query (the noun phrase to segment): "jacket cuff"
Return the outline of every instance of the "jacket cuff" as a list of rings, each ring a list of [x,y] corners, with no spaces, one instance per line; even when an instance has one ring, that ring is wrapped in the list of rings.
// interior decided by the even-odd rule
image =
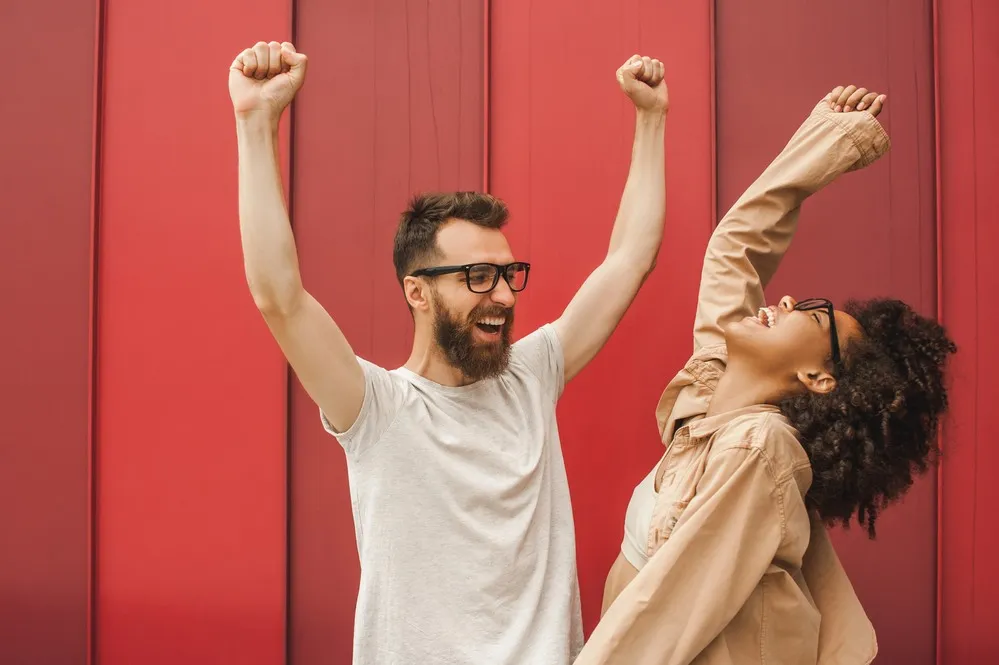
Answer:
[[[882,125],[873,115],[866,111],[842,112],[838,113],[830,109],[826,101],[822,100],[815,107],[812,114],[822,120],[837,126],[844,132],[858,150],[861,156],[860,160],[848,170],[855,170],[871,165],[890,150],[891,143],[890,138]]]

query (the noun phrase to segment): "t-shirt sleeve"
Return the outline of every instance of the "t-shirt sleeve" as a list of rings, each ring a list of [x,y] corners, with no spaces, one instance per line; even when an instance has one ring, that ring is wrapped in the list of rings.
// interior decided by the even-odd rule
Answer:
[[[365,379],[365,391],[360,411],[354,423],[343,432],[337,432],[320,408],[320,416],[324,429],[338,440],[347,453],[354,455],[360,454],[378,442],[393,423],[400,409],[402,398],[402,389],[400,383],[387,370],[358,357]]]
[[[518,341],[514,348],[520,362],[525,366],[538,378],[542,385],[544,393],[550,396],[554,403],[561,397],[564,387],[564,352],[556,331],[552,324],[547,324]]]

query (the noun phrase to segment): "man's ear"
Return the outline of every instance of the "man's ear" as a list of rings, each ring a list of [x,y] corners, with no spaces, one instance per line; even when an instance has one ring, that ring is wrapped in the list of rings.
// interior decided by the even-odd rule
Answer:
[[[425,281],[419,278],[410,276],[405,276],[403,282],[403,288],[406,299],[411,308],[415,311],[426,310],[430,308],[429,291],[429,286]]]
[[[834,390],[837,384],[835,377],[830,373],[824,369],[816,369],[809,371],[798,371],[797,376],[798,380],[811,392],[818,394],[827,394]]]

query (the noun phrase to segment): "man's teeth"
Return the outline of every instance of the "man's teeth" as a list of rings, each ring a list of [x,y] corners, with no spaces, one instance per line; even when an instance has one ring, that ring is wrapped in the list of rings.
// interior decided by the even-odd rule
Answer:
[[[478,323],[483,324],[497,326],[502,326],[505,322],[505,317],[487,317],[479,320]]]

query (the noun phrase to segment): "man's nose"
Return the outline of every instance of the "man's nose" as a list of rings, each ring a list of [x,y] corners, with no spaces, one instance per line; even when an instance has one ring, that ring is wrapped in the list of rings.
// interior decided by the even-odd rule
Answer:
[[[491,291],[490,295],[492,301],[505,307],[512,307],[515,303],[516,298],[514,292],[510,289],[509,285],[505,279],[501,277],[496,287]]]

